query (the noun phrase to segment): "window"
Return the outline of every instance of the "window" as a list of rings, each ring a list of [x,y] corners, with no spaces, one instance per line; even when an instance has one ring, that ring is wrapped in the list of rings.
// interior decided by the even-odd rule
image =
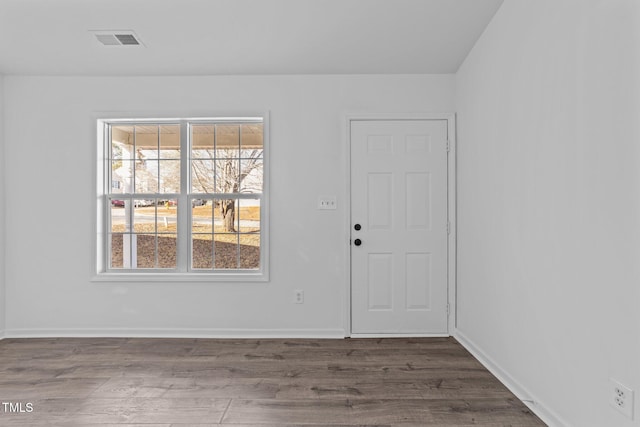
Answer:
[[[236,280],[254,279],[265,280],[267,268],[265,213],[265,119],[251,118],[168,120],[99,120],[98,232],[97,277],[157,278],[198,278],[209,280],[217,278]]]

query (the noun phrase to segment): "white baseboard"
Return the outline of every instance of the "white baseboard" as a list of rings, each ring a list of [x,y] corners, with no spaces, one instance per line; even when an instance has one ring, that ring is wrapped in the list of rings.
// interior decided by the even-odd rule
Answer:
[[[550,427],[569,427],[569,424],[562,419],[542,401],[534,396],[524,387],[514,379],[505,371],[501,368],[474,343],[460,331],[455,329],[453,337],[464,347],[488,370],[535,414]]]
[[[354,339],[359,338],[430,338],[447,337],[451,336],[448,333],[444,334],[417,334],[413,333],[405,334],[390,333],[386,334],[377,334],[357,333],[353,333],[349,336]]]
[[[286,338],[341,339],[346,337],[345,331],[340,329],[281,329],[265,330],[243,329],[223,329],[159,328],[142,329],[120,328],[113,329],[10,329],[5,331],[4,338],[54,338],[58,337],[97,338],[111,337],[118,338],[218,338],[255,339]]]

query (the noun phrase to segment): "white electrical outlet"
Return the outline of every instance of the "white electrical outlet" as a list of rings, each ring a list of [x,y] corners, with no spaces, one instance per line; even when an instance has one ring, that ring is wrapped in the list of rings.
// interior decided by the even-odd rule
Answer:
[[[610,397],[610,405],[626,416],[633,420],[634,392],[624,385],[613,379],[610,379]]]
[[[294,290],[294,303],[299,304],[303,304],[304,302],[304,291],[302,290]]]

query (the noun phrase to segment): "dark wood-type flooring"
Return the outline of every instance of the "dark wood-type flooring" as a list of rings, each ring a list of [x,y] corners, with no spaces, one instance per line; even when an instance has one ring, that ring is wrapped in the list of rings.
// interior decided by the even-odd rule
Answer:
[[[349,426],[545,426],[531,412],[457,342],[451,338],[315,340],[303,339],[225,340],[203,339],[60,338],[56,339],[4,339],[0,346],[0,426],[141,426],[148,427],[232,425],[236,427]],[[25,412],[12,414],[5,403],[21,404]],[[27,412],[27,403],[32,403],[33,412]]]

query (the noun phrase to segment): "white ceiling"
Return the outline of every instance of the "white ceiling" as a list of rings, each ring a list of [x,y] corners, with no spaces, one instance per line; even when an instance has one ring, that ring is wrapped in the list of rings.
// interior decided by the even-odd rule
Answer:
[[[205,75],[228,74],[364,74],[455,73],[460,65],[501,4],[503,0],[0,0],[0,74],[56,75]],[[134,30],[146,47],[103,47],[88,30]]]

